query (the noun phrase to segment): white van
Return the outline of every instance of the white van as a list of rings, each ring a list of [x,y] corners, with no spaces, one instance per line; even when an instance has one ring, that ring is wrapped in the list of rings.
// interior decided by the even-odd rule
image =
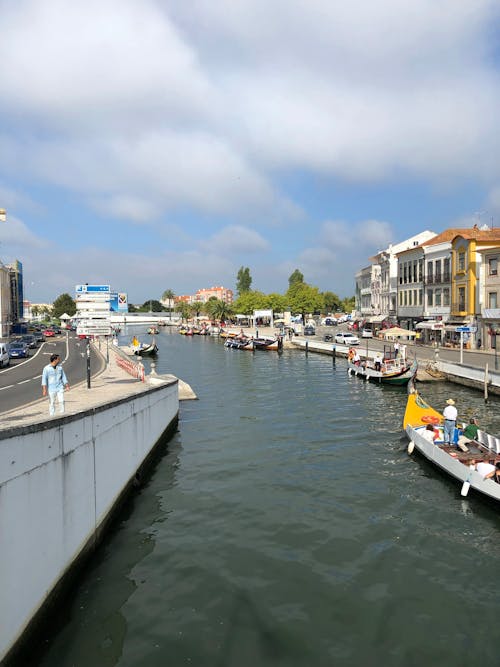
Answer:
[[[10,362],[10,359],[8,349],[8,345],[5,343],[0,342],[0,368],[2,368],[6,366],[9,366]]]

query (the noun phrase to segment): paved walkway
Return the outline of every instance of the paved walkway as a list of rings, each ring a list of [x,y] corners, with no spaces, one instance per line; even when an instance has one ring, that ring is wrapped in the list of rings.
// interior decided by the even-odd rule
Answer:
[[[75,414],[107,403],[118,399],[140,394],[150,389],[153,384],[163,381],[172,381],[176,379],[174,375],[146,376],[145,383],[134,378],[117,365],[114,359],[114,355],[110,355],[110,362],[98,375],[91,378],[91,388],[87,387],[86,381],[70,387],[69,391],[65,391],[65,414]],[[1,413],[0,432],[16,426],[22,426],[58,418],[58,408],[56,404],[56,415],[50,417],[48,411],[48,398],[40,398],[39,400],[16,409]],[[179,380],[179,399],[186,398],[196,398],[188,385]]]

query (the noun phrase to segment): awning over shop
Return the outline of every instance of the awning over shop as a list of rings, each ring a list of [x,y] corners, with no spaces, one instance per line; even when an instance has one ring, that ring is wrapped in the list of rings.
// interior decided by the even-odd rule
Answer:
[[[444,329],[444,323],[439,321],[423,321],[416,324],[414,328],[419,329],[440,330]]]
[[[483,319],[488,319],[499,320],[500,318],[500,309],[483,309],[482,314]]]
[[[380,323],[384,321],[388,317],[385,315],[376,315],[367,319],[367,322],[372,323]]]

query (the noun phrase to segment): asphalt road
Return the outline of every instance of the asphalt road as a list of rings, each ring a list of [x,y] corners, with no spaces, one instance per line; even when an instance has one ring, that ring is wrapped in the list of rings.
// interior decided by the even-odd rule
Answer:
[[[87,373],[86,341],[80,339],[72,332],[68,332],[48,340],[41,344],[35,349],[31,350],[28,359],[11,360],[10,366],[0,370],[0,412],[22,407],[42,397],[41,386],[41,379],[43,367],[49,363],[50,355],[57,352],[60,356],[70,387],[82,381],[86,381]],[[91,349],[90,365],[92,375],[100,371],[102,367],[101,358]]]

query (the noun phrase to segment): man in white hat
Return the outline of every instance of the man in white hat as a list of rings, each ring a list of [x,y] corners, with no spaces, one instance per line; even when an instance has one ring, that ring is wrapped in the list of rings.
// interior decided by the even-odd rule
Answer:
[[[446,401],[446,406],[443,412],[444,421],[443,438],[445,445],[452,445],[454,438],[457,416],[457,410],[455,406],[455,401],[451,398]]]

